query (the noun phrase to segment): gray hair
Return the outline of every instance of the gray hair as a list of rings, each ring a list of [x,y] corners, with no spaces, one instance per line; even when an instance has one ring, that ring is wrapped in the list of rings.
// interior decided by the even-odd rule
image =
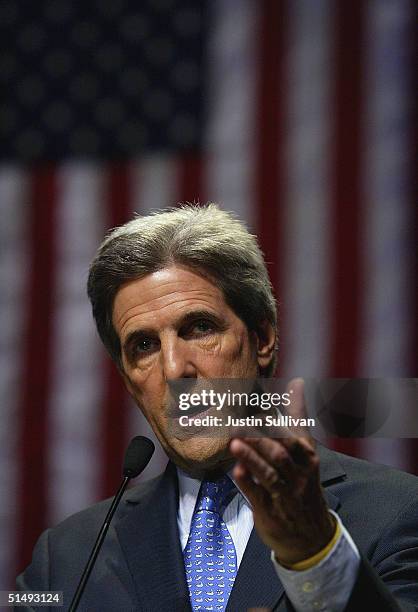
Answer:
[[[232,213],[221,210],[217,205],[212,203],[205,206],[189,204],[154,212],[146,216],[137,216],[126,224],[111,231],[100,246],[90,268],[88,282],[88,293],[99,335],[114,361],[122,370],[120,341],[112,322],[113,304],[115,296],[122,284],[140,278],[174,264],[182,265],[208,276],[222,291],[226,302],[250,330],[259,331],[260,323],[266,320],[277,330],[276,305],[263,256],[255,236],[249,233],[245,225],[234,217]],[[276,365],[276,350],[272,362],[259,374],[271,377]]]

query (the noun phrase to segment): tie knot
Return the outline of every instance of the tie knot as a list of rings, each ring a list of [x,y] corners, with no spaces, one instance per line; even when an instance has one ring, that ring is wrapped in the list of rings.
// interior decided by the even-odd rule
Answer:
[[[220,516],[237,491],[235,485],[229,477],[225,475],[221,478],[215,481],[203,481],[201,487],[198,504],[198,510],[207,510],[218,513]]]

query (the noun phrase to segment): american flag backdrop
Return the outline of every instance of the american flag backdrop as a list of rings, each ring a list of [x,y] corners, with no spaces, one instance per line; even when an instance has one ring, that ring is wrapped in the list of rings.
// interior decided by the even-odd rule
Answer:
[[[45,1],[33,3],[5,0],[0,5],[1,55],[0,164],[0,411],[0,587],[10,586],[13,575],[28,563],[34,543],[44,528],[112,493],[119,482],[123,452],[131,436],[150,431],[126,395],[118,375],[96,336],[85,289],[88,265],[105,231],[140,213],[186,201],[215,201],[242,217],[259,236],[280,304],[280,374],[289,377],[417,376],[417,215],[413,157],[416,141],[415,0],[149,0]],[[335,448],[418,473],[417,440],[373,440],[329,441]],[[158,451],[142,477],[158,474],[166,460]]]

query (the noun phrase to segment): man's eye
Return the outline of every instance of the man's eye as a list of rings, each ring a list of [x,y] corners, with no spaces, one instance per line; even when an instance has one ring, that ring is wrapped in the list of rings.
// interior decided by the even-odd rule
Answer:
[[[192,329],[193,332],[197,332],[199,334],[204,334],[214,330],[214,328],[213,324],[207,321],[198,321],[193,324]]]
[[[156,344],[154,340],[146,338],[140,340],[135,344],[134,351],[136,354],[141,353],[146,353],[152,351],[155,347]]]

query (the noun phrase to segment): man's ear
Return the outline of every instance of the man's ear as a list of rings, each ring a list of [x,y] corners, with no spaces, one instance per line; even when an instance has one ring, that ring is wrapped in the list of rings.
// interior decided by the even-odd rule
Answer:
[[[265,320],[259,324],[255,333],[257,343],[256,347],[257,353],[257,359],[260,369],[265,369],[271,362],[273,358],[276,341],[276,332],[273,326],[268,320]]]

